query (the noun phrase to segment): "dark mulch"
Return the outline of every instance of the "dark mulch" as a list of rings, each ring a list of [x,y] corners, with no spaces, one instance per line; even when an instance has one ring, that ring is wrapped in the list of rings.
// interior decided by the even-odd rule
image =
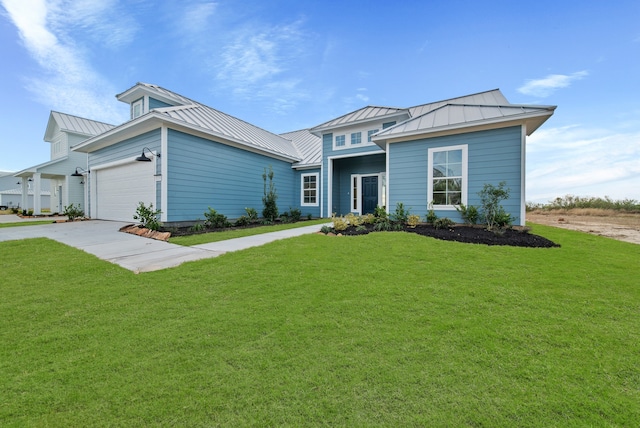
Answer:
[[[422,224],[412,228],[406,228],[404,231],[442,240],[479,244],[492,245],[500,245],[524,247],[539,248],[544,248],[559,247],[560,245],[540,236],[529,233],[529,228],[512,228],[497,232],[488,231],[484,227],[464,225],[456,225],[446,228],[437,229],[428,224]],[[365,225],[366,229],[351,227],[341,233],[344,235],[362,235],[374,232],[372,225]]]

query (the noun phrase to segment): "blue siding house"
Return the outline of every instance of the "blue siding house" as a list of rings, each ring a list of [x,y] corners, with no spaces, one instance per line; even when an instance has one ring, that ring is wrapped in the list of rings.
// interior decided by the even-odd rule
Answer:
[[[329,217],[333,214],[370,213],[379,205],[391,210],[400,202],[423,217],[431,207],[438,216],[461,220],[455,208],[458,204],[479,205],[478,192],[485,183],[497,184],[505,180],[512,196],[503,205],[520,225],[525,222],[525,139],[553,114],[555,106],[513,105],[497,90],[406,108],[368,106],[311,128],[277,135],[156,85],[139,83],[116,97],[130,106],[131,120],[73,146],[73,151],[87,154],[86,210],[92,218],[131,221],[139,201],[162,210],[161,221],[170,224],[188,224],[202,218],[209,206],[232,219],[243,215],[247,206],[261,211],[265,169],[273,169],[280,211],[299,208],[304,216]]]

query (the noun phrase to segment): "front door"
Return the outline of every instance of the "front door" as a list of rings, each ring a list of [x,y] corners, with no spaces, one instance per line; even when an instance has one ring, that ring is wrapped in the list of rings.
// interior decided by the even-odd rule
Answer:
[[[367,176],[362,178],[362,214],[366,214],[373,213],[378,204],[378,176]]]

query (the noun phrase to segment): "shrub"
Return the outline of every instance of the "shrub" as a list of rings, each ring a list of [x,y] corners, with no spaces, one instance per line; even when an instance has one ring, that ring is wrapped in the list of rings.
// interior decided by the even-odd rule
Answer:
[[[143,227],[154,231],[159,229],[160,223],[158,217],[161,213],[161,209],[154,210],[151,202],[147,208],[143,202],[139,202],[139,204],[133,217],[134,220],[139,220]]]
[[[406,224],[409,213],[410,215],[409,209],[405,208],[403,203],[401,202],[397,202],[395,212],[390,215],[392,222],[402,224],[402,225]]]
[[[277,217],[278,219],[278,208],[276,203],[277,197],[275,185],[273,182],[274,173],[272,168],[273,167],[269,166],[269,171],[265,168],[262,176],[264,183],[264,195],[262,199],[264,208],[262,214],[264,219],[270,222],[274,222]],[[266,183],[268,178],[268,184]]]
[[[483,215],[488,230],[494,230],[496,227],[503,227],[511,224],[512,220],[511,216],[506,213],[500,203],[509,198],[510,189],[505,188],[506,182],[502,180],[497,187],[491,184],[486,183],[478,194],[481,200]],[[503,225],[498,226],[498,222]]]
[[[234,225],[240,227],[249,225],[251,222],[248,216],[243,215],[236,219],[236,220],[234,223]]]
[[[373,227],[374,232],[375,231],[389,231],[393,230],[393,223],[388,219],[378,219],[375,223]]]
[[[287,223],[291,222],[291,219],[289,213],[285,211],[286,212],[281,213],[280,215],[280,219],[282,223]]]
[[[426,222],[433,225],[438,218],[433,208],[433,204],[429,204],[429,209],[426,216]]]
[[[374,217],[381,219],[386,219],[388,218],[388,214],[385,209],[385,208],[380,206],[376,206],[373,213]]]
[[[290,207],[289,213],[292,222],[296,222],[300,221],[301,217],[301,210],[297,208],[294,208]]]
[[[203,223],[199,223],[199,222],[191,226],[191,231],[195,232],[199,232],[204,230],[205,229],[205,225]]]
[[[308,221],[309,220],[312,220],[312,214],[310,213],[308,213],[306,217]]]
[[[415,214],[410,214],[408,216],[406,224],[411,228],[415,228],[420,221],[420,216]]]
[[[226,216],[209,207],[207,212],[204,213],[205,219],[204,225],[208,228],[222,228],[229,227],[230,223],[228,221]]]
[[[479,213],[478,208],[472,205],[466,206],[461,203],[460,205],[455,207],[457,211],[461,214],[463,221],[468,224],[476,224],[479,218]]]
[[[252,208],[245,208],[245,211],[250,222],[254,222],[258,220],[258,214],[256,209]]]
[[[333,229],[337,232],[341,232],[347,229],[348,225],[348,222],[342,217],[338,217],[334,216],[332,217],[333,225]]]
[[[329,226],[325,225],[321,227],[320,231],[326,235],[327,234],[333,232],[333,229]]]
[[[446,217],[441,218],[437,219],[433,222],[434,229],[441,229],[448,228],[454,225],[455,223],[450,219]]]
[[[64,209],[63,214],[67,216],[69,221],[73,221],[77,218],[84,216],[84,212],[80,209],[80,204],[74,205],[75,204],[71,204],[69,205],[64,207]]]
[[[363,219],[359,216],[356,215],[352,213],[350,213],[345,216],[345,220],[349,223],[349,225],[356,227],[359,226],[363,223]]]
[[[373,214],[369,213],[362,216],[361,217],[363,223],[366,224],[374,224],[376,220],[376,218]]]

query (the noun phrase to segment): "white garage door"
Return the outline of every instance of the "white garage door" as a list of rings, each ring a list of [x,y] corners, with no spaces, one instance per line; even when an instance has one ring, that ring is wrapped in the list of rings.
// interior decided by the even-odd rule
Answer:
[[[91,174],[95,174],[93,178],[95,185],[95,219],[112,220],[131,222],[135,222],[133,217],[140,202],[144,202],[147,207],[151,202],[156,210],[156,188],[154,175],[155,171],[155,162],[134,162],[103,169],[92,170]]]

